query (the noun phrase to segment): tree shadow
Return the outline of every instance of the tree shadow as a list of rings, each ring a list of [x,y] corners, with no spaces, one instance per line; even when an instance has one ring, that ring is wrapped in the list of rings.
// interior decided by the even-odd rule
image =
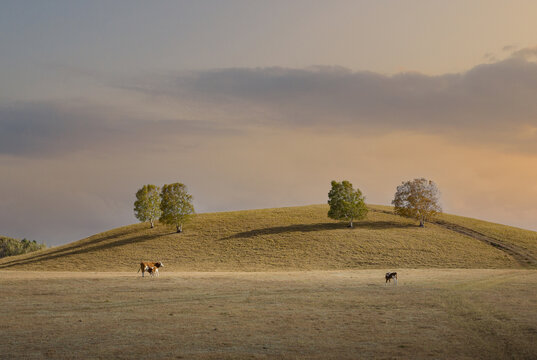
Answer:
[[[67,256],[81,254],[113,248],[133,243],[142,243],[166,235],[159,232],[155,234],[149,235],[132,236],[124,239],[104,244],[102,242],[115,238],[117,238],[136,231],[129,230],[124,232],[86,242],[80,245],[65,249],[61,249],[40,254],[24,259],[16,259],[0,264],[0,269],[8,268],[13,266],[29,264],[50,260],[57,259]]]
[[[332,223],[300,224],[285,226],[272,227],[260,229],[256,229],[235,234],[221,239],[224,240],[248,238],[266,235],[273,235],[297,232],[305,232],[328,231],[340,229],[346,229],[350,231],[357,229],[382,230],[397,228],[404,228],[415,227],[415,225],[389,221],[361,221],[353,223],[354,228],[349,228],[347,223]]]
[[[58,248],[46,249],[42,251],[36,252],[32,254],[31,259],[37,259],[50,256],[56,254],[61,254],[70,252],[77,248],[81,247],[85,247],[105,242],[111,239],[119,237],[133,233],[139,231],[136,229],[129,229],[104,237],[97,238],[89,241],[90,237],[80,241],[84,241],[83,244],[77,244],[76,243],[67,244]],[[0,265],[0,267],[15,262],[24,261],[17,259],[13,259],[5,262]]]

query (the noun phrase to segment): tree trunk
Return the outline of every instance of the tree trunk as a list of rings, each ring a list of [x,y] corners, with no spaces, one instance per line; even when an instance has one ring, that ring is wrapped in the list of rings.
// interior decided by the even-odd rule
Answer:
[[[152,219],[150,219],[151,228],[154,228],[154,220]]]
[[[350,222],[349,227],[352,228],[353,228],[353,220],[350,220]]]
[[[420,223],[419,227],[424,227],[424,220],[422,219],[420,219]]]
[[[177,232],[177,233],[181,233],[182,231],[182,224],[176,226]]]

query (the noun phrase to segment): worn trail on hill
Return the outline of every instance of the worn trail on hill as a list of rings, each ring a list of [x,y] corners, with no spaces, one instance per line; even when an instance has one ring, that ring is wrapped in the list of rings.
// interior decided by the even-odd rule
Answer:
[[[485,243],[505,252],[513,257],[520,265],[525,266],[537,267],[537,259],[528,253],[525,249],[515,245],[506,243],[494,237],[487,235],[466,227],[443,220],[435,220],[431,223],[441,226],[446,229],[465,235]],[[371,211],[394,215],[394,213],[386,210],[377,210],[371,209]]]
[[[507,244],[498,239],[468,228],[452,223],[442,220],[435,220],[433,223],[455,232],[469,236],[475,239],[497,248],[509,254],[522,265],[535,267],[537,264],[537,259],[529,254],[521,247],[511,244]]]
[[[443,220],[435,220],[431,222],[449,230],[454,231],[460,234],[465,235],[497,248],[505,252],[514,258],[520,265],[535,267],[537,266],[537,259],[531,255],[523,248],[512,244],[508,244],[498,239],[463,226]],[[386,213],[393,215],[393,212],[382,210],[373,210],[370,211]]]

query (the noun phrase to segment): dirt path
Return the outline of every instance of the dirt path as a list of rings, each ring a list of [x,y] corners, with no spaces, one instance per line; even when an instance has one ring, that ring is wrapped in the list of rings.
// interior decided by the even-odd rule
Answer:
[[[524,249],[513,244],[508,244],[501,240],[484,234],[469,228],[443,220],[434,220],[433,223],[460,234],[465,235],[497,248],[505,252],[511,256],[521,265],[525,267],[537,267],[537,259],[531,255]],[[370,211],[384,213],[394,215],[393,212],[382,210],[370,209]]]
[[[492,246],[493,246],[509,254],[523,266],[537,267],[537,259],[532,256],[524,249],[513,244],[508,244],[498,239],[459,225],[442,220],[435,220],[433,223],[455,232],[468,236]]]

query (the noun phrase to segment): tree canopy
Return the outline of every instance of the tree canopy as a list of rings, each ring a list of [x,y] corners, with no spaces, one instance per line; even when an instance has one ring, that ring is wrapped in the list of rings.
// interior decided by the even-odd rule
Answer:
[[[149,221],[152,229],[154,226],[154,220],[158,219],[161,215],[160,203],[161,203],[160,191],[160,187],[150,184],[148,184],[139,189],[136,194],[136,200],[134,203],[134,210],[136,218],[143,222]]]
[[[367,216],[368,210],[365,204],[365,198],[359,189],[354,189],[351,183],[347,180],[340,182],[332,181],[331,184],[332,188],[328,194],[329,199],[328,202],[330,208],[327,215],[332,219],[349,221],[349,227],[353,228],[353,221],[362,219]]]
[[[395,214],[415,219],[420,222],[420,226],[423,227],[425,222],[442,212],[439,202],[439,190],[434,182],[423,178],[418,178],[411,181],[407,181],[398,186],[393,202]]]
[[[39,250],[45,249],[47,245],[38,243],[34,240],[30,240],[24,239],[20,240],[2,236],[0,236],[0,258],[8,256],[11,256],[23,254]]]
[[[192,196],[187,193],[187,189],[185,185],[180,182],[162,186],[161,199],[161,203],[160,205],[162,213],[160,219],[162,223],[172,226],[175,226],[178,233],[182,232],[183,224],[190,220],[194,213],[194,207],[192,203]]]

